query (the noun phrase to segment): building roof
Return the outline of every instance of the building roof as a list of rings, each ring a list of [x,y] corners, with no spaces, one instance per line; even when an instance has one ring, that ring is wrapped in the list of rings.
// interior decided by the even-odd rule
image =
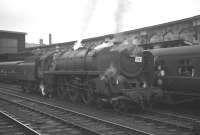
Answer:
[[[26,35],[28,33],[23,32],[11,31],[4,30],[0,30],[0,33],[4,33],[17,34],[22,34]]]
[[[168,22],[155,25],[144,27],[132,30],[121,32],[119,33],[125,33],[126,34],[130,33],[135,32],[146,30],[157,29],[155,28],[159,29],[160,27],[164,27],[172,25],[175,25],[183,22],[192,21],[198,19],[200,19],[200,15],[196,15],[196,16],[191,17],[178,20],[174,21],[172,21]]]
[[[159,29],[160,27],[164,27],[177,24],[180,23],[193,20],[198,19],[200,19],[200,15],[195,15],[197,16],[194,16],[187,18],[182,19],[174,21],[172,21],[168,22],[155,25],[144,27],[131,30],[121,32],[117,33],[109,34],[101,36],[94,37],[85,39],[84,38],[83,42],[85,41],[96,40],[102,38],[108,37],[112,37],[116,34],[120,34],[124,35],[122,34],[127,34],[136,32],[150,30],[155,29]]]

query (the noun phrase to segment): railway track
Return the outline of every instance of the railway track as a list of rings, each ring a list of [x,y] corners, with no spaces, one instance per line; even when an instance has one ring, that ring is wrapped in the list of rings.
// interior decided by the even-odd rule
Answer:
[[[108,122],[113,121],[110,123],[118,123],[117,125],[121,126],[122,125],[127,128],[130,129],[134,128],[135,129],[138,131],[141,131],[147,134],[151,134],[160,135],[160,134],[165,135],[178,135],[176,134],[190,135],[196,132],[193,125],[198,122],[197,120],[189,118],[190,117],[184,117],[168,113],[164,113],[153,111],[149,112],[146,112],[142,114],[129,114],[126,116],[122,117],[118,117],[118,118],[113,115],[113,118],[110,118]],[[31,101],[25,103],[27,104],[25,105],[30,106],[31,103],[34,106],[32,107],[37,106],[37,102],[36,104]],[[59,107],[57,107],[56,111],[63,110],[67,111],[66,110],[66,109]],[[61,114],[64,119],[66,112],[62,112]],[[45,104],[46,108],[48,106],[53,106],[45,103],[42,103],[43,105]],[[74,117],[76,120],[77,115],[73,116],[71,115],[73,120]],[[81,123],[81,119],[80,122],[78,123]]]
[[[161,121],[165,121],[167,124],[172,125],[176,125],[178,127],[182,128],[191,129],[191,131],[194,127],[193,128],[194,124],[200,124],[200,120],[189,117],[176,114],[164,112],[159,111],[155,110],[151,110],[153,111],[150,111],[146,114],[145,114],[147,117],[151,117],[153,119],[157,119]]]
[[[151,125],[157,125],[157,128],[163,129],[167,131],[165,132],[174,132],[179,133],[186,134],[190,135],[191,133],[197,135],[195,134],[199,135],[200,133],[200,122],[199,120],[188,117],[177,115],[176,115],[172,113],[168,113],[153,111],[149,111],[141,114],[124,114],[126,115],[130,118],[133,117],[131,118],[141,119],[141,122],[144,123],[148,123]]]
[[[125,135],[123,134],[130,135],[151,135],[153,134],[149,133],[120,125],[107,121],[92,117],[69,110],[51,105],[42,103],[37,101],[30,100],[22,97],[17,96],[12,94],[12,96],[1,92],[1,103],[1,108],[2,108],[7,111],[10,112],[14,115],[18,115],[18,117],[22,118],[21,121],[25,122],[25,123],[43,134],[54,134],[56,133],[60,135],[61,134],[70,134],[67,130],[70,128],[74,132],[82,134],[93,135]],[[39,124],[41,126],[36,126]],[[24,115],[26,115],[25,117],[24,119]],[[65,131],[65,133],[62,132]],[[63,123],[65,124],[60,124]]]
[[[9,116],[7,112],[4,112],[0,110],[0,134],[3,135],[40,135],[40,133],[39,133],[33,129],[32,129],[29,127],[25,125],[16,119],[10,116]]]
[[[14,118],[23,125],[24,125],[28,128],[32,129],[38,133],[39,134],[44,135],[42,134],[49,135],[56,135],[54,134],[63,135],[69,134],[71,135],[75,134],[80,135],[84,134],[93,135],[99,135],[96,133],[91,131],[75,125],[70,124],[63,120],[47,114],[40,112],[42,111],[37,111],[33,109],[29,108],[26,107],[17,103],[3,99],[0,99],[0,104],[1,110],[6,111],[9,115],[10,116]],[[29,135],[29,133],[26,134]]]

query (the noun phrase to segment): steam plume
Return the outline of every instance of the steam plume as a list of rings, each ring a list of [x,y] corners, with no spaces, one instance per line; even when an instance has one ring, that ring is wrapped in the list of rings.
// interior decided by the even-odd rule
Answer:
[[[74,49],[79,49],[77,48],[81,47],[81,43],[83,36],[86,31],[88,27],[88,25],[94,13],[98,0],[88,0],[88,2],[86,8],[84,12],[83,23],[81,28],[81,32],[79,37],[75,45],[74,44]]]
[[[88,25],[94,13],[98,0],[88,0],[88,1],[85,12],[83,20],[82,31],[81,30],[81,34],[82,36],[87,29],[88,27]]]
[[[116,29],[115,31],[116,33],[120,32],[123,26],[123,19],[124,15],[128,9],[130,2],[129,0],[118,0],[117,8],[115,13],[115,17]]]

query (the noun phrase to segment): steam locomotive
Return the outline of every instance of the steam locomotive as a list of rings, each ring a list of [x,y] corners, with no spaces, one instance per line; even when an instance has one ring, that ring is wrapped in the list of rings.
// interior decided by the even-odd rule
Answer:
[[[195,100],[200,99],[200,91],[199,93],[200,87],[200,46],[198,45],[194,45],[192,46],[186,46],[180,47],[166,48],[154,49],[150,50],[155,57],[155,85],[163,89],[164,96],[163,101],[164,101],[169,104],[178,104],[186,102],[194,101]]]
[[[154,79],[154,57],[150,51],[145,51],[138,47],[130,44],[108,42],[100,45],[94,48],[88,48],[82,47],[76,50],[60,50],[56,49],[50,52],[34,55],[25,59],[24,61],[0,62],[0,80],[10,80],[21,84],[24,91],[38,91],[47,96],[52,96],[56,95],[64,100],[67,99],[73,102],[82,102],[86,104],[96,103],[98,105],[102,105],[102,103],[108,103],[112,105],[114,109],[118,111],[123,110],[129,107],[140,108],[144,108],[150,105],[162,96],[162,91],[158,88],[153,87]]]

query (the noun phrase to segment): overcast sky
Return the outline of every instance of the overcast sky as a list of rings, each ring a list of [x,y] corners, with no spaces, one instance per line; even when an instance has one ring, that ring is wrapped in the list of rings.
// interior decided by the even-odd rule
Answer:
[[[82,38],[93,37],[117,32],[139,28],[158,24],[176,20],[185,18],[197,15],[200,15],[200,0],[0,0],[0,29],[5,30],[25,32],[27,33],[26,42],[39,43],[39,39],[43,38],[45,43],[48,43],[48,34],[52,32],[53,43],[60,42],[65,42]]]

